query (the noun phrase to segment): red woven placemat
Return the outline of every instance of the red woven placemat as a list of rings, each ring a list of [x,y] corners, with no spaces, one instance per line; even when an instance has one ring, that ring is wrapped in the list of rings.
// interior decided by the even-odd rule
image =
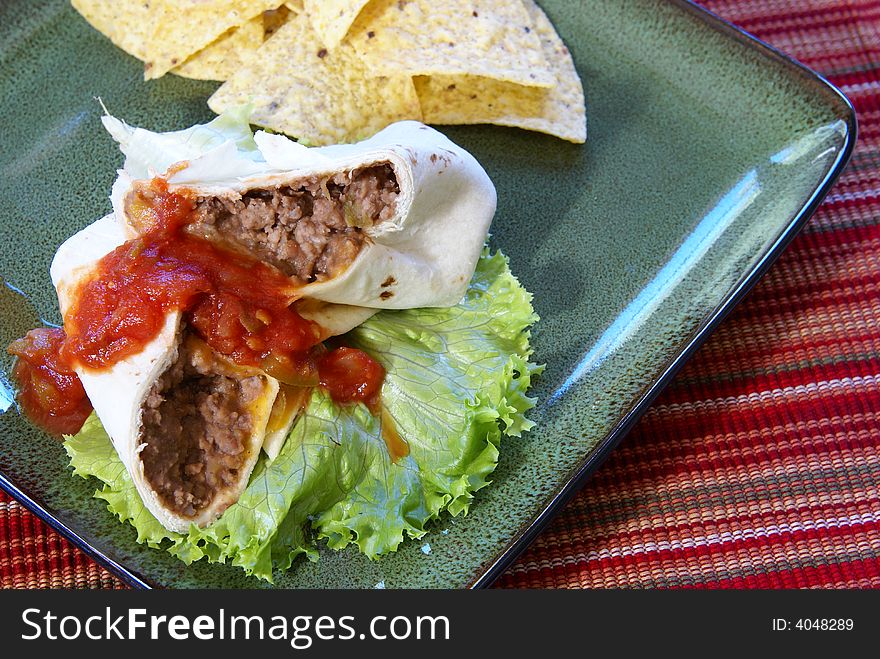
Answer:
[[[853,159],[822,207],[762,281],[685,368],[595,476],[501,580],[502,587],[880,587],[880,299],[880,261],[878,119],[880,51],[880,3],[832,0],[705,0],[703,5],[829,77],[855,104],[861,128]]]
[[[880,130],[880,3],[875,1],[803,0],[706,0],[701,4],[830,77],[855,103],[861,132],[852,162],[814,218],[757,287],[710,339],[587,485],[499,582],[506,587],[880,587],[880,260],[880,154],[877,147]],[[4,587],[119,587],[118,581],[0,492],[0,584]]]

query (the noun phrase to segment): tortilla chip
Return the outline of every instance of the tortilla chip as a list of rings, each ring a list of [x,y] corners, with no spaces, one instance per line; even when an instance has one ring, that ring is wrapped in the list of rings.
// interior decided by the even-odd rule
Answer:
[[[545,59],[539,38],[535,33],[529,16],[520,1],[500,0],[448,0],[440,4],[434,0],[374,0],[360,14],[347,37],[373,71],[386,74],[393,73],[413,75],[477,75],[532,86],[550,87],[554,84],[553,72]]]
[[[265,10],[273,9],[283,4],[282,0],[113,0],[72,0],[73,7],[94,27],[107,36],[119,47],[145,62],[145,79],[157,78],[207,46],[229,31],[242,25]]]
[[[155,29],[154,12],[149,3],[142,0],[119,0],[115,2],[107,2],[103,0],[72,0],[71,4],[93,27],[107,37],[118,47],[137,58],[143,60],[147,59],[149,39]]]
[[[222,81],[228,78],[247,61],[248,57],[262,45],[264,38],[263,16],[261,15],[250,20],[245,24],[226,33],[203,49],[193,55],[181,65],[171,70],[171,72],[187,78]]]
[[[208,99],[209,108],[218,113],[244,103],[252,103],[255,107],[251,120],[255,124],[283,132],[311,145],[321,145],[357,141],[373,134],[393,122],[406,119],[421,119],[421,111],[412,80],[409,76],[370,77],[354,49],[345,41],[333,49],[326,48],[315,33],[307,15],[294,16],[264,44],[243,68],[239,70]]]
[[[145,79],[151,79],[159,77],[233,28],[239,27],[264,11],[276,8],[282,4],[281,0],[164,0],[160,2],[151,0],[156,12],[156,26],[150,39],[149,56],[145,61]]]
[[[313,26],[326,47],[333,48],[340,43],[363,8],[370,0],[303,0],[304,7],[311,20]]]
[[[551,88],[528,87],[477,76],[446,76],[416,77],[414,81],[421,104],[425,122],[434,124],[467,124],[488,123],[522,128],[547,133],[575,143],[584,143],[586,139],[586,114],[583,88],[570,53],[545,14],[533,0],[524,0],[542,44],[547,61],[551,62],[557,85]]]
[[[291,3],[286,3],[273,10],[264,11],[262,15],[263,39],[264,41],[274,34],[282,25],[288,21],[292,13],[295,15],[302,12],[302,7],[297,8]]]

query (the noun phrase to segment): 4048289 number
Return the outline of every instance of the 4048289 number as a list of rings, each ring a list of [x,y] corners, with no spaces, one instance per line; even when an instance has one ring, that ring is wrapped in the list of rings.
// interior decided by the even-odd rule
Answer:
[[[793,628],[800,631],[851,631],[854,627],[854,620],[850,618],[803,618],[798,620],[794,623]]]

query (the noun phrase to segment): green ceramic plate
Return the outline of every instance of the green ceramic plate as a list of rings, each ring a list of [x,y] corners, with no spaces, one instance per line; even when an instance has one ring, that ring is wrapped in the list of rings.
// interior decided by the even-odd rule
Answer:
[[[423,542],[407,542],[394,554],[374,563],[352,551],[323,551],[317,565],[301,560],[276,581],[282,587],[371,587],[383,580],[387,587],[458,587],[490,584],[609,451],[686,358],[757,279],[818,204],[849,157],[855,137],[855,116],[846,98],[822,79],[695,7],[676,1],[548,0],[541,2],[571,49],[587,91],[589,138],[585,147],[518,130],[484,126],[448,128],[447,133],[481,160],[497,185],[500,201],[491,239],[510,256],[513,270],[533,295],[541,319],[532,336],[537,360],[548,365],[533,392],[541,401],[532,416],[539,426],[522,438],[506,440],[493,485],[480,492],[468,517],[440,520],[426,538],[432,553],[419,551]],[[4,345],[38,323],[60,321],[47,269],[61,240],[109,210],[107,195],[121,156],[100,127],[97,95],[126,120],[164,131],[210,118],[205,100],[215,86],[169,76],[145,84],[141,66],[88,26],[66,3],[43,0],[0,4],[0,113],[4,128],[0,153],[0,202],[5,230],[0,257],[0,343]],[[72,477],[62,447],[18,416],[7,375],[11,360],[4,353],[0,365],[0,484],[49,522],[133,584],[175,587],[266,587],[235,568],[199,563],[187,567],[166,553],[137,545],[132,528],[119,523],[93,495],[95,483]]]

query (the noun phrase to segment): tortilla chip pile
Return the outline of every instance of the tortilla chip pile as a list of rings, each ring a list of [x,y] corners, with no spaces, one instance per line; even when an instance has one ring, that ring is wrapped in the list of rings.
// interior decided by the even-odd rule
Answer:
[[[530,0],[191,0],[72,0],[73,7],[115,44],[145,63],[145,79],[153,79],[170,72],[187,77],[225,81],[207,102],[216,113],[244,103],[254,104],[253,123],[291,136],[311,146],[359,141],[398,120],[413,119],[435,124],[497,124],[535,130],[581,144],[586,138],[584,94],[571,55],[544,12]]]

